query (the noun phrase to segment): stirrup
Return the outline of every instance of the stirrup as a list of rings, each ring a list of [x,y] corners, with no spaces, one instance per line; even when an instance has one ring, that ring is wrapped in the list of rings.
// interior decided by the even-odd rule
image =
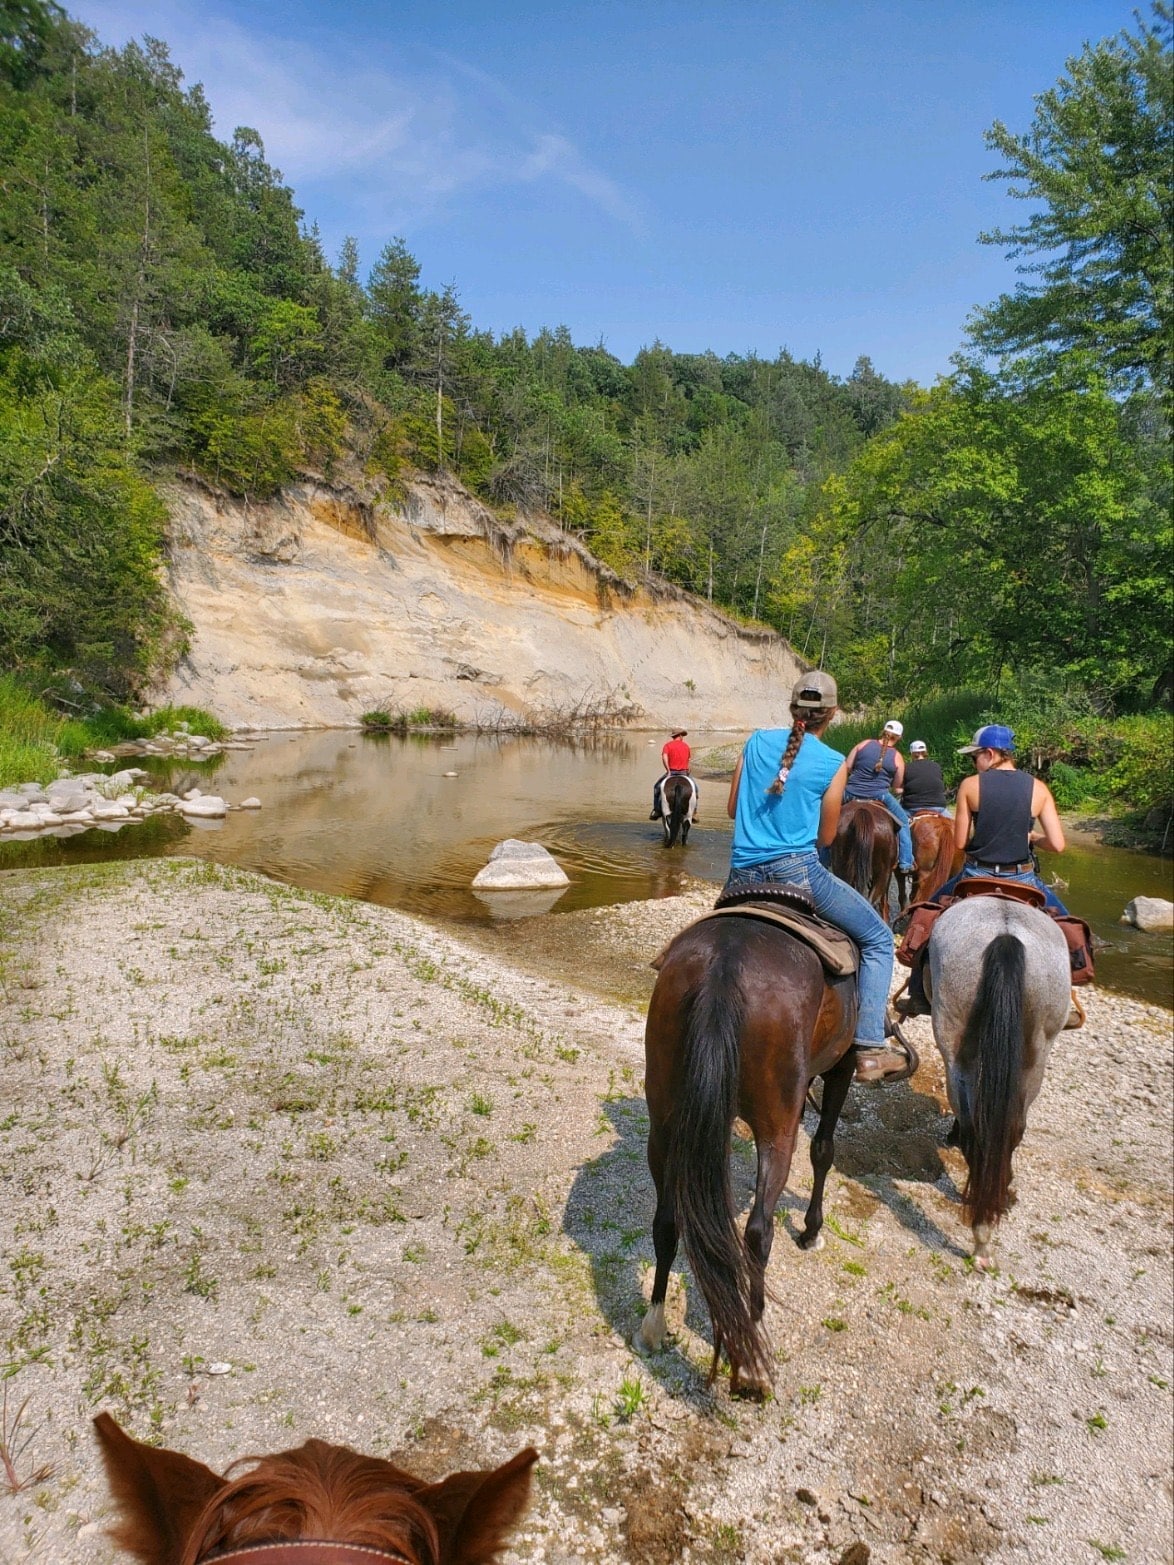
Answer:
[[[1070,1012],[1062,1030],[1075,1030],[1084,1026],[1087,1020],[1087,1012],[1080,999],[1075,988],[1071,988]]]
[[[856,1049],[856,1081],[879,1085],[890,1085],[909,1079],[920,1066],[920,1058],[918,1052],[905,1036],[895,1021],[889,1019],[886,1023],[886,1042],[882,1047],[873,1049]],[[904,1056],[905,1066],[870,1074],[867,1068],[871,1056],[875,1058],[882,1054]]]

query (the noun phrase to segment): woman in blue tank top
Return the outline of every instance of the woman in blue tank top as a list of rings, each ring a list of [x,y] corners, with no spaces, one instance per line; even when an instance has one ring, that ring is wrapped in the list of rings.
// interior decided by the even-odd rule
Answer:
[[[743,890],[766,884],[791,884],[808,892],[819,915],[849,933],[859,946],[856,1079],[877,1083],[908,1068],[908,1055],[885,1042],[888,1035],[898,1036],[886,1013],[893,966],[893,935],[868,900],[819,864],[817,847],[834,839],[848,773],[845,760],[821,738],[837,709],[836,682],[824,672],[814,671],[800,678],[791,693],[791,727],[757,730],[747,741],[734,772],[727,807],[734,824],[731,867],[725,890]]]

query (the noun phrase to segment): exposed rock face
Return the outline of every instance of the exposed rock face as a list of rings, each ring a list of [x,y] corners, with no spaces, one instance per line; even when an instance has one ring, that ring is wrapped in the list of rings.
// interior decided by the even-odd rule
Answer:
[[[699,600],[670,588],[632,588],[595,560],[579,542],[544,519],[505,524],[453,482],[420,479],[397,508],[372,502],[357,490],[307,481],[265,504],[254,506],[178,480],[170,489],[170,583],[179,607],[193,625],[191,652],[160,694],[164,700],[203,705],[235,727],[349,726],[371,708],[445,707],[466,723],[533,711],[548,716],[608,703],[619,719],[643,726],[749,727],[785,718],[785,697],[801,666],[788,644],[773,634],[746,630]]]

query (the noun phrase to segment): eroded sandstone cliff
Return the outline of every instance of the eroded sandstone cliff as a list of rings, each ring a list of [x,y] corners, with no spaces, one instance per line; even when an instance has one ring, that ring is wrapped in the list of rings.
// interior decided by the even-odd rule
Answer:
[[[575,539],[541,518],[505,523],[452,482],[420,478],[397,506],[374,501],[357,489],[308,479],[266,504],[250,504],[178,479],[166,492],[171,514],[169,564],[172,592],[192,627],[190,651],[161,694],[167,699],[205,705],[237,728],[353,725],[367,709],[445,707],[464,720],[489,724],[511,714],[546,714],[607,704],[634,726],[750,727],[773,714],[801,665],[781,637],[741,627],[701,601],[668,587],[630,587],[602,565]]]

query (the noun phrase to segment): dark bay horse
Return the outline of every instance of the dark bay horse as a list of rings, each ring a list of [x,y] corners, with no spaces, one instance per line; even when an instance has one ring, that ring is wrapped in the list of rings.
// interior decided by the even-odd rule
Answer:
[[[495,1470],[456,1473],[432,1485],[385,1461],[317,1440],[278,1454],[241,1460],[248,1470],[221,1475],[182,1453],[139,1443],[104,1412],[93,1421],[118,1518],[110,1533],[115,1542],[143,1565],[288,1565],[491,1565],[498,1559],[527,1506],[536,1451],[529,1447]]]
[[[670,774],[662,786],[662,822],[665,846],[671,848],[680,840],[682,847],[687,843],[695,804],[695,788],[687,774],[675,772]]]
[[[945,1066],[949,1100],[957,1119],[956,1141],[966,1158],[969,1175],[961,1198],[973,1232],[975,1265],[988,1268],[991,1231],[1014,1202],[1012,1159],[1026,1129],[1027,1110],[1039,1092],[1050,1048],[1069,1018],[1071,965],[1065,938],[1055,921],[1043,911],[1012,900],[976,895],[951,904],[935,923],[928,947],[933,1033]]]
[[[950,877],[962,869],[965,854],[954,846],[954,823],[950,818],[931,812],[913,814],[911,828],[915,867],[914,901],[921,901],[933,896]],[[903,907],[907,899],[903,894],[901,900]]]
[[[897,824],[883,805],[871,800],[854,800],[844,804],[830,852],[829,866],[832,872],[868,899],[885,921],[889,923],[889,886],[897,861]]]
[[[774,1212],[787,1181],[809,1082],[820,1074],[825,1083],[819,1124],[810,1149],[815,1179],[799,1246],[807,1250],[819,1244],[824,1186],[834,1153],[833,1133],[854,1072],[851,1044],[856,1016],[855,979],[830,980],[817,953],[785,929],[746,917],[723,917],[693,924],[676,938],[665,955],[650,1003],[646,1029],[646,1095],[650,1118],[648,1161],[658,1196],[653,1228],[656,1267],[651,1303],[635,1338],[638,1350],[659,1351],[666,1335],[665,1302],[670,1271],[680,1238],[713,1321],[713,1380],[723,1347],[729,1358],[731,1392],[762,1397],[772,1380],[769,1348],[764,1331],[765,1271],[773,1240]],[[758,1163],[754,1202],[742,1237],[737,1232],[728,1159],[730,1130],[736,1115],[749,1125],[756,1141]]]

